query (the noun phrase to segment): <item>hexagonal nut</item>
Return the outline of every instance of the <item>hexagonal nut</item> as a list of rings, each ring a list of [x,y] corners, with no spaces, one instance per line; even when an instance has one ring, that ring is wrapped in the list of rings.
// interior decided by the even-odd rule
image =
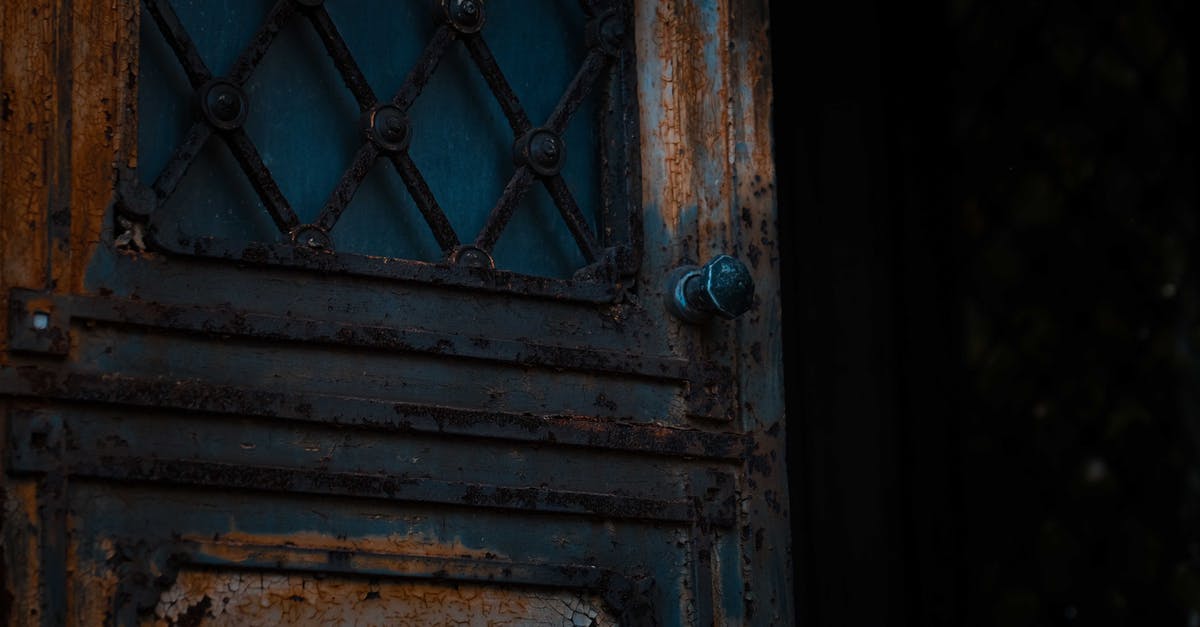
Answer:
[[[699,296],[705,301],[703,307],[726,319],[732,319],[746,312],[753,306],[754,294],[754,283],[752,275],[746,266],[734,257],[722,254],[717,256],[702,267],[696,280],[699,284]]]

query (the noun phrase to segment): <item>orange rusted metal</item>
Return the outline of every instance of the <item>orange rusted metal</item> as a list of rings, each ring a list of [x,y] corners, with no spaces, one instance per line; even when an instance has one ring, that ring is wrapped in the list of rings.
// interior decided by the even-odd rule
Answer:
[[[117,192],[137,159],[139,1],[11,0],[0,5],[3,85],[0,155],[0,299],[24,325],[41,312],[68,343],[10,349],[9,315],[0,316],[0,394],[4,458],[0,613],[13,624],[245,624],[323,620],[392,623],[451,619],[491,625],[579,619],[584,624],[791,624],[781,365],[765,3],[712,0],[629,1],[636,45],[645,252],[633,295],[601,304],[506,296],[491,276],[469,276],[488,289],[372,279],[125,250],[113,244]],[[755,309],[734,324],[693,327],[674,321],[659,303],[670,270],[719,251],[745,258],[759,286]]]

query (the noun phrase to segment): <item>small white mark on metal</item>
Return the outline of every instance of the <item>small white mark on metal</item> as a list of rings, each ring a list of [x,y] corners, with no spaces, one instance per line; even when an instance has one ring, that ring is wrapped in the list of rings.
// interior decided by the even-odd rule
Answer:
[[[45,330],[49,328],[50,316],[48,312],[36,311],[32,317],[32,323],[33,329],[40,331]]]

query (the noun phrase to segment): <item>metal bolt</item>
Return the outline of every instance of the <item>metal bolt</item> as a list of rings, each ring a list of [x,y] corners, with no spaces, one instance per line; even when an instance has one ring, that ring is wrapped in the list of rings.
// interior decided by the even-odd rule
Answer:
[[[452,259],[457,264],[461,266],[479,268],[494,268],[494,261],[490,255],[485,251],[475,246],[463,246],[454,252]]]
[[[245,121],[248,111],[247,101],[240,88],[234,84],[224,79],[215,79],[199,89],[198,95],[200,107],[203,114],[214,127],[224,130],[230,130],[240,127]]]
[[[366,122],[368,135],[375,143],[385,150],[395,152],[401,151],[407,148],[410,137],[408,117],[398,107],[389,104],[381,106],[367,114]]]
[[[332,242],[327,232],[318,226],[312,225],[302,225],[292,230],[292,238],[294,242],[315,250],[322,250],[332,248]]]
[[[624,21],[614,14],[610,14],[603,20],[600,30],[600,37],[605,46],[609,48],[617,48],[624,37],[625,33],[625,26]]]
[[[621,43],[627,34],[625,22],[617,11],[611,10],[600,15],[589,22],[586,30],[586,34],[588,46],[598,46],[607,54],[611,56],[618,56],[621,51]]]
[[[551,135],[543,134],[535,137],[531,143],[531,157],[544,167],[552,167],[557,163],[559,156],[559,147],[557,139]]]
[[[240,107],[236,99],[230,94],[226,93],[222,93],[217,96],[215,105],[213,109],[216,116],[223,120],[229,121],[235,118]]]
[[[473,33],[480,30],[484,22],[484,8],[480,0],[442,0],[442,9],[447,20],[458,30],[463,33]]]
[[[688,267],[679,269],[672,277],[672,286],[668,294],[668,303],[670,310],[683,320],[690,322],[702,322],[714,315],[727,319],[732,319],[743,314],[753,306],[754,290],[753,277],[743,263],[728,255],[719,255],[700,268]]]
[[[406,128],[403,119],[393,113],[389,113],[383,120],[383,127],[381,134],[390,141],[395,142],[400,142],[406,137]]]
[[[565,160],[566,154],[565,145],[561,138],[551,130],[544,128],[537,128],[518,139],[514,147],[514,159],[519,164],[527,164],[540,176],[553,176],[559,172]]]
[[[38,311],[33,313],[32,320],[32,326],[34,330],[42,331],[49,328],[50,318],[49,314],[46,312]]]

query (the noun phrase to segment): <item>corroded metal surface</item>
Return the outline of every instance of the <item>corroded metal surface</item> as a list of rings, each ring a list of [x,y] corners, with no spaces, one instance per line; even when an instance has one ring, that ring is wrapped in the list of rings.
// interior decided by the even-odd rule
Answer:
[[[279,574],[203,572],[185,571],[161,596],[152,618],[143,619],[142,624],[158,626],[191,625],[302,624],[411,625],[449,624],[488,627],[515,625],[555,627],[606,627],[619,625],[599,600],[562,592],[531,590],[502,590],[479,585],[376,582],[338,577],[320,578]]]
[[[128,228],[146,212],[116,216],[115,197],[148,201],[133,182],[138,4],[19,0],[3,5],[4,134],[1,291],[6,305],[0,355],[0,436],[4,453],[0,610],[12,624],[193,624],[379,617],[380,623],[492,612],[493,624],[599,620],[596,624],[790,624],[791,613],[776,271],[765,9],[760,2],[639,2],[631,5],[636,68],[597,22],[588,38],[604,52],[587,58],[579,85],[610,64],[640,93],[641,145],[603,137],[605,184],[640,193],[646,212],[638,222],[620,207],[603,207],[599,232],[589,233],[552,173],[546,175],[576,243],[604,259],[598,275],[552,280],[472,267],[390,266],[386,259],[362,257],[358,274],[391,274],[391,280],[362,277],[320,252],[284,243],[228,248],[200,238],[180,243],[187,256],[143,251]],[[661,304],[670,269],[728,251],[746,260],[758,290],[750,311],[734,323],[681,324]],[[285,2],[310,17],[362,111],[377,104],[319,12]],[[584,89],[578,86],[546,125],[559,132]],[[608,100],[608,127],[628,122],[622,103]],[[607,3],[583,2],[584,9],[600,16]],[[488,51],[479,45],[469,51],[486,67]],[[632,243],[603,254],[596,252],[615,241]],[[515,104],[509,120],[527,129]]]

